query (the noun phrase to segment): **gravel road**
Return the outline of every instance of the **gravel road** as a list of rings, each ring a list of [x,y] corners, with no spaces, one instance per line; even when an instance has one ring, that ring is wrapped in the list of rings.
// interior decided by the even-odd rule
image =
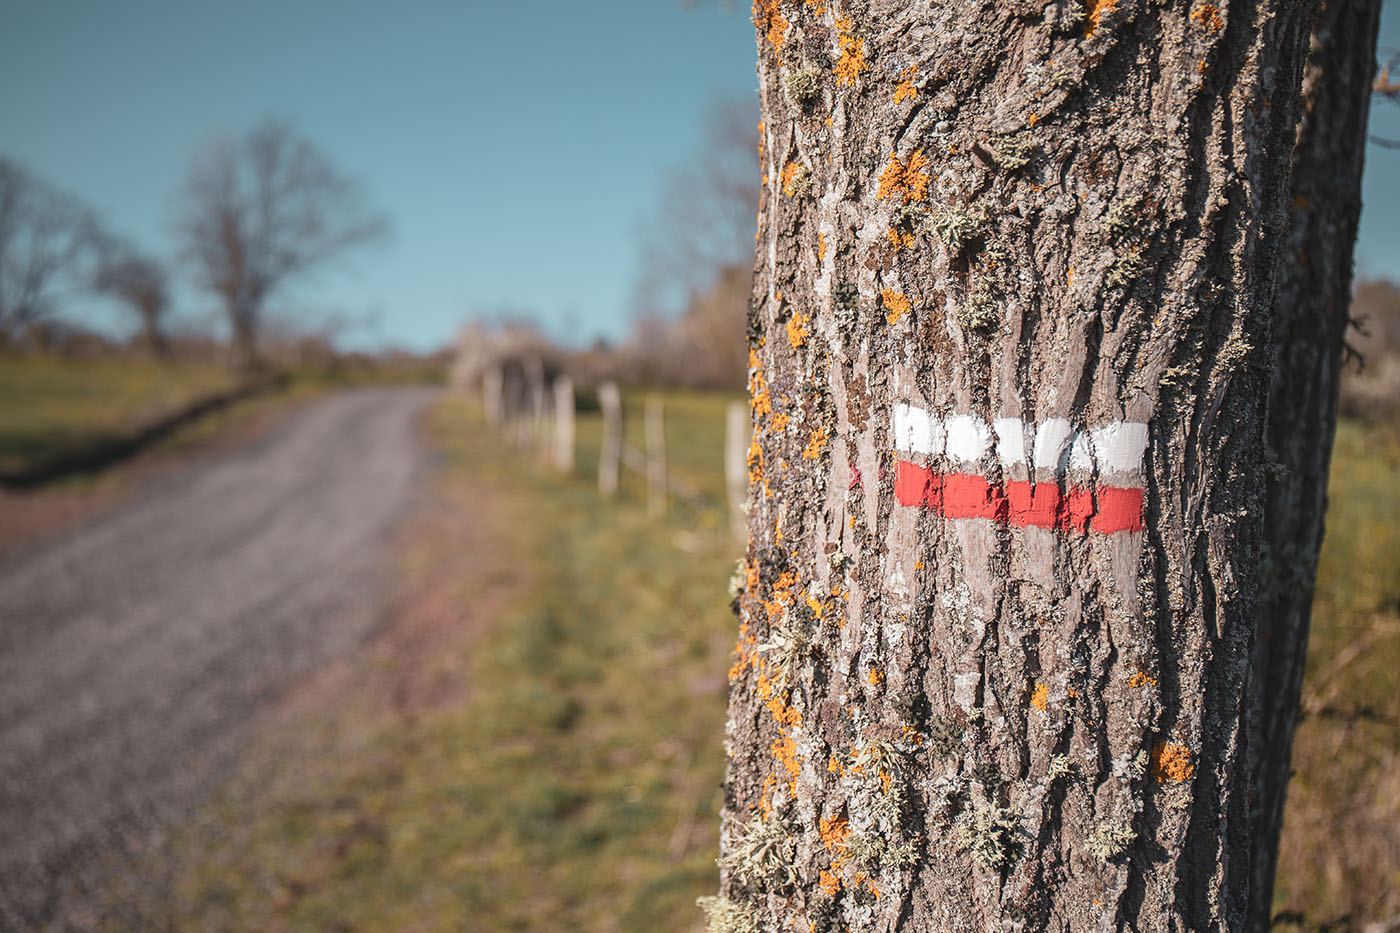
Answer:
[[[360,646],[383,618],[389,579],[388,530],[407,507],[427,459],[414,430],[414,417],[434,396],[430,389],[375,389],[349,392],[315,403],[256,442],[167,476],[129,503],[55,538],[0,558],[0,930],[73,925],[102,901],[113,875],[160,848],[160,833],[191,810],[235,764],[253,717],[305,673]]]

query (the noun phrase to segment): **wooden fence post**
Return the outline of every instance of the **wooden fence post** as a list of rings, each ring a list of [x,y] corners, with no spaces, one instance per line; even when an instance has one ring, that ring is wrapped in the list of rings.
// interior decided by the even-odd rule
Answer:
[[[545,420],[547,416],[545,405],[546,391],[543,362],[538,356],[529,358],[526,367],[528,391],[529,417],[528,424],[523,431],[527,444],[541,450],[545,448],[547,435],[545,429]]]
[[[753,433],[752,423],[748,406],[739,402],[731,402],[726,409],[726,430],[724,458],[726,485],[731,527],[738,537],[746,536],[747,473],[746,450]]]
[[[648,491],[648,509],[651,514],[659,516],[667,512],[666,468],[663,403],[661,396],[653,394],[647,397],[645,411],[646,472]]]
[[[554,443],[553,447],[554,465],[559,471],[567,474],[573,471],[574,463],[575,427],[575,398],[572,380],[566,375],[561,375],[554,382]]]
[[[517,364],[509,367],[505,372],[503,378],[503,394],[502,422],[517,446],[521,445],[524,439],[522,434],[523,414],[528,402],[528,389],[522,368]]]
[[[603,421],[602,439],[600,448],[598,477],[600,494],[609,498],[617,494],[619,465],[622,443],[620,394],[616,383],[609,381],[598,386],[598,395]]]
[[[488,424],[493,427],[500,427],[503,419],[502,403],[503,385],[503,375],[501,366],[497,364],[492,364],[485,369],[483,376],[483,387],[482,392],[484,413]]]

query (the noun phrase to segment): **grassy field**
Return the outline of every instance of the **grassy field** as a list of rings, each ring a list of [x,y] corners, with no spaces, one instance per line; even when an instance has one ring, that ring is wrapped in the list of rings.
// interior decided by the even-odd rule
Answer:
[[[582,416],[578,477],[563,480],[487,432],[467,405],[452,400],[436,411],[431,430],[448,455],[442,490],[448,502],[473,503],[485,548],[443,540],[418,542],[406,572],[456,578],[448,612],[474,633],[455,642],[461,697],[409,716],[386,705],[345,705],[312,718],[319,739],[307,744],[304,723],[204,816],[204,830],[184,839],[177,914],[160,918],[183,929],[684,930],[698,926],[694,897],[714,890],[726,668],[734,624],[722,595],[739,549],[723,524],[720,458],[724,398],[675,394],[667,398],[670,466],[715,505],[696,512],[678,505],[665,522],[646,518],[641,480],[625,474],[619,503],[602,503],[593,486],[600,426],[596,412]],[[1277,901],[1283,929],[1348,930],[1400,911],[1400,773],[1395,766],[1400,708],[1394,676],[1400,663],[1400,446],[1383,430],[1345,423],[1338,439],[1333,485],[1332,533],[1324,556],[1307,689],[1308,714],[1299,733]],[[629,443],[640,447],[640,398],[628,396]]]
[[[141,358],[75,361],[41,356],[19,356],[0,359],[0,474],[15,472],[106,437],[124,434],[201,396],[231,387],[235,383],[226,369],[210,365],[167,365]]]
[[[462,583],[453,597],[464,629],[495,580],[511,577],[510,596],[477,637],[459,641],[466,691],[461,700],[406,716],[391,704],[318,719],[327,736],[314,756],[331,768],[273,753],[274,767],[298,777],[269,783],[257,764],[205,817],[206,830],[186,836],[177,916],[159,918],[180,927],[275,929],[685,930],[697,924],[694,897],[715,888],[722,724],[733,623],[723,595],[740,547],[724,524],[717,485],[703,466],[720,448],[724,399],[690,396],[670,399],[667,432],[674,468],[714,495],[715,507],[696,512],[679,504],[665,522],[647,517],[639,481],[626,476],[617,503],[600,501],[588,463],[596,464],[600,427],[596,413],[582,416],[579,428],[583,476],[565,481],[492,437],[464,404],[450,401],[437,411],[432,428],[449,457],[442,496],[447,502],[473,500],[472,489],[490,489],[490,504],[463,518],[489,524],[488,549],[464,553],[448,539],[413,551],[414,573],[455,572]]]
[[[1275,903],[1284,929],[1346,930],[1400,918],[1400,429],[1344,421],[1338,433],[1329,488],[1328,532],[1321,559],[1303,698],[1303,719],[1296,736]]]

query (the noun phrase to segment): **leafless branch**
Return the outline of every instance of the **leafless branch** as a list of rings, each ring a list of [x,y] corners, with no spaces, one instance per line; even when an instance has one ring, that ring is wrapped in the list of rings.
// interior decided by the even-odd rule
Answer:
[[[79,290],[86,287],[100,234],[94,216],[73,197],[45,183],[14,162],[0,156],[0,337],[34,324],[53,312],[57,296],[65,290]]]

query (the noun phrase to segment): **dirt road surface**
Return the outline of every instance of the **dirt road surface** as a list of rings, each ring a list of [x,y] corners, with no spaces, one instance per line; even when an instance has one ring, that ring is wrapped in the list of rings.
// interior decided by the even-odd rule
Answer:
[[[434,398],[431,389],[376,389],[350,392],[316,403],[256,442],[167,476],[132,501],[52,539],[0,557],[0,930],[80,926],[119,885],[116,874],[138,871],[160,852],[163,832],[196,806],[235,765],[257,714],[305,674],[363,644],[383,618],[390,581],[389,530],[409,505],[427,460],[414,427],[415,416]]]

